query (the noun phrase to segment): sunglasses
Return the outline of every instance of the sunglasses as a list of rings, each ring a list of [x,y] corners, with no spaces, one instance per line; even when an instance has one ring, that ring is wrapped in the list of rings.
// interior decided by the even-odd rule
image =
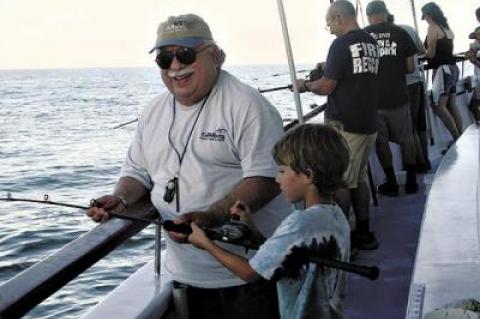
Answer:
[[[172,62],[174,57],[181,63],[185,65],[189,65],[193,64],[196,60],[197,54],[210,47],[212,45],[208,45],[196,51],[194,49],[186,47],[180,47],[173,51],[161,50],[159,54],[156,57],[155,61],[161,69],[166,69],[170,68]]]

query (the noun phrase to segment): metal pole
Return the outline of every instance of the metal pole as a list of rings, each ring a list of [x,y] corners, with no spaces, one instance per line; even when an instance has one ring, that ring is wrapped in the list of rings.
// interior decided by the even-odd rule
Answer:
[[[281,22],[285,46],[288,60],[290,76],[293,87],[294,93],[294,97],[298,119],[300,124],[303,124],[304,122],[303,114],[301,104],[299,92],[296,83],[296,74],[292,51],[291,48],[285,14],[283,5],[282,0],[277,0],[277,4]]]
[[[359,12],[361,19],[363,28],[364,26],[365,28],[365,23],[363,11],[362,4],[360,0],[358,0],[357,5],[358,5],[357,12],[357,22],[358,20],[358,14]]]
[[[160,279],[161,269],[161,227],[160,225],[156,225],[155,244],[155,268],[154,270],[156,275],[158,279]]]
[[[414,22],[414,26],[417,33],[417,35],[419,31],[418,26],[416,13],[415,9],[415,5],[414,0],[411,0],[411,5],[412,11]]]
[[[428,69],[426,73],[424,71],[424,77],[425,79],[423,88],[424,92],[425,101],[424,102],[426,107],[425,111],[426,113],[427,127],[427,131],[430,138],[430,145],[434,145],[434,139],[431,118],[429,109],[427,108],[430,103],[428,102],[427,104],[427,98],[429,102],[430,100],[428,92],[428,88],[429,72]],[[415,7],[415,0],[410,0],[412,12],[414,23],[415,31],[419,34],[418,24],[417,19]]]

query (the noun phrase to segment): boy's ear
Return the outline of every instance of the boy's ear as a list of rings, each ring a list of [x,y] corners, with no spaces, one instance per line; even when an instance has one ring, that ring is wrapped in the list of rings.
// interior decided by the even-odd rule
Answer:
[[[310,184],[312,184],[314,179],[314,175],[312,170],[307,168],[306,173],[304,173],[304,177],[306,182]]]

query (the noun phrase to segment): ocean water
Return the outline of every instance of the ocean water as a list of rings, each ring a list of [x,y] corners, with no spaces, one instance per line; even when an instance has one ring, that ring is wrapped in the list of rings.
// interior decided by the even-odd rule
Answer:
[[[135,123],[119,129],[112,129],[117,125],[135,119],[145,104],[157,94],[165,89],[155,68],[126,68],[122,69],[29,70],[0,71],[0,198],[10,193],[14,196],[41,200],[46,193],[52,201],[73,203],[87,206],[91,198],[110,193],[118,176],[121,164],[135,128]],[[81,210],[28,203],[0,201],[0,284],[8,280],[96,226]],[[89,308],[98,302],[123,280],[154,256],[154,226],[149,226],[27,314],[24,318],[77,318]],[[255,88],[268,88],[290,84],[287,65],[226,67],[227,70]],[[296,118],[293,94],[286,90],[264,94],[276,106],[285,119]],[[304,113],[308,112],[312,103],[322,104],[325,99],[309,93],[301,95]],[[311,69],[312,65],[300,65],[297,70]],[[297,76],[305,77],[305,71]]]

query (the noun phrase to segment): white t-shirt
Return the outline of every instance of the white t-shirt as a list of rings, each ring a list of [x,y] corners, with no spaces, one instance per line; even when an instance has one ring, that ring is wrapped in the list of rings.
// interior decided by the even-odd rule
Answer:
[[[278,170],[271,154],[273,146],[283,135],[282,120],[277,110],[261,95],[254,89],[244,84],[225,71],[221,71],[217,81],[203,107],[194,126],[195,120],[204,100],[189,108],[176,103],[175,118],[172,125],[174,103],[172,94],[166,92],[154,99],[144,110],[139,120],[136,133],[122,168],[121,175],[134,177],[151,190],[151,200],[164,219],[175,219],[182,213],[197,211],[204,211],[231,191],[244,178],[256,176],[275,177]],[[210,288],[227,287],[245,283],[219,263],[209,254],[189,244],[178,244],[166,236],[167,246],[165,269],[175,280],[197,287]],[[283,218],[290,213],[290,207],[283,196],[279,195],[253,216],[254,221],[261,232],[266,236],[270,236]],[[180,213],[176,212],[176,199],[169,204],[162,200],[167,182],[177,175],[179,190]],[[244,248],[226,244],[221,245],[239,255],[249,257],[253,255],[251,251],[246,256]],[[177,154],[169,141],[169,130],[172,144],[181,156],[193,126],[193,130],[181,166]]]

